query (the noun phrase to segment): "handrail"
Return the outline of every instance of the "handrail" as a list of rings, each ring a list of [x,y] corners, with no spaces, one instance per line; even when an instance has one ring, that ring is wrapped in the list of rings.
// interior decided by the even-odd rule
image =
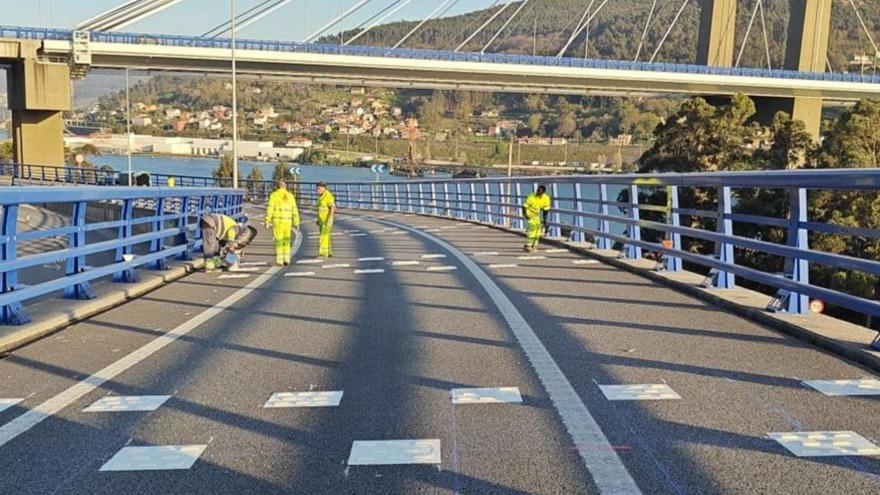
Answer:
[[[769,78],[801,80],[813,80],[880,84],[880,76],[845,73],[809,72],[780,69],[730,67],[717,67],[692,64],[680,64],[653,62],[643,62],[504,54],[419,49],[327,44],[247,39],[237,39],[235,47],[244,50],[305,53],[427,60],[570,67],[590,69],[605,69]],[[91,32],[91,42],[173,46],[184,47],[229,49],[232,41],[226,38],[206,38],[191,36],[106,32]],[[71,41],[74,37],[71,30],[17,26],[0,26],[0,38]]]
[[[539,183],[546,185],[553,200],[550,234],[578,242],[592,241],[597,249],[619,249],[623,258],[638,259],[647,251],[659,257],[658,270],[681,271],[683,260],[709,271],[704,285],[720,289],[733,289],[737,277],[778,290],[768,305],[768,310],[807,314],[811,298],[867,315],[880,316],[880,302],[810,283],[810,264],[880,276],[880,260],[863,259],[809,248],[809,235],[814,232],[879,239],[880,229],[865,226],[842,226],[809,218],[808,191],[844,190],[880,193],[880,169],[813,170],[687,174],[641,174],[472,179],[416,180],[398,183],[340,182],[330,184],[340,208],[405,212],[480,222],[523,230],[519,201]],[[787,203],[787,211],[776,217],[749,214],[736,209],[739,193],[757,189],[776,190]],[[716,199],[712,209],[684,208],[679,206],[680,191],[690,189],[713,191]],[[737,255],[746,251],[770,256],[785,263],[783,272],[773,273],[743,264]],[[780,243],[735,234],[735,227],[745,224],[785,230],[786,240]],[[713,253],[699,254],[683,247],[683,241],[702,241],[714,247]],[[301,183],[301,201],[315,202],[314,183]],[[714,231],[688,224],[689,218],[713,218]]]
[[[0,188],[0,324],[25,324],[31,320],[22,303],[34,298],[61,291],[69,299],[89,299],[96,296],[91,283],[101,278],[111,276],[114,282],[135,282],[140,278],[135,269],[144,266],[154,269],[166,269],[169,257],[188,261],[203,242],[198,218],[211,210],[243,220],[242,204],[245,192],[239,189],[205,188],[102,187],[91,185],[79,187],[34,187],[28,186]],[[42,206],[67,205],[73,211],[61,226],[20,232],[20,209],[22,205]],[[19,283],[21,271],[39,269],[44,263],[63,262],[67,265],[64,275],[29,286]],[[18,255],[23,243],[60,237],[68,238],[67,247],[23,256]],[[96,267],[87,266],[87,256],[112,253],[112,261]],[[96,208],[119,219],[93,218]]]

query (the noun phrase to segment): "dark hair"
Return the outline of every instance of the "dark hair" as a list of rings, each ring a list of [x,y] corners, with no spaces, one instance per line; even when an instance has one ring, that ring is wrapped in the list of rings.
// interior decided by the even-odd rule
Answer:
[[[316,187],[322,187],[326,188],[327,187],[326,183],[322,181],[317,183]]]
[[[546,192],[546,186],[542,184],[540,184],[539,186],[538,184],[537,190],[540,191]]]

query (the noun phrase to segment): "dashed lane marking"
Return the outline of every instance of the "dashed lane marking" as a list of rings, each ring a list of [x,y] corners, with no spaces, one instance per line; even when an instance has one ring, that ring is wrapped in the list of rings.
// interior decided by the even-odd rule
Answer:
[[[421,256],[421,259],[443,259],[447,257],[447,255],[443,254],[426,254]]]
[[[427,266],[426,271],[431,272],[445,272],[458,270],[456,266],[450,266],[452,265],[448,266],[434,266],[428,267]]]
[[[806,380],[802,382],[827,396],[857,396],[880,395],[880,380],[874,379],[855,379],[853,380]]]
[[[441,464],[441,443],[439,439],[423,439],[419,440],[356,441],[354,441],[348,461],[348,466],[363,465],[392,465],[415,464]]]
[[[496,388],[456,388],[451,390],[452,400],[453,404],[478,404],[501,403],[522,403],[522,398],[518,387],[498,387]]]
[[[281,268],[272,267],[254,280],[213,306],[134,351],[24,413],[0,427],[0,447],[31,429],[115,377],[134,366],[234,305],[271,279]],[[301,237],[297,237],[291,248],[292,253],[296,253],[302,245]]]
[[[251,267],[240,267],[233,269],[229,270],[231,271],[236,272],[257,272],[261,270],[261,269],[262,268],[253,266]]]
[[[349,268],[351,267],[349,263],[339,263],[337,264],[330,264],[322,266],[323,269],[332,269],[345,268]]]
[[[365,233],[357,233],[353,234],[349,234],[349,237],[365,237],[368,235]]]
[[[125,447],[118,452],[100,468],[100,471],[127,471],[182,470],[190,469],[207,447],[207,443],[197,445],[179,445],[136,447]]]
[[[612,401],[633,400],[676,400],[681,398],[672,388],[665,384],[633,384],[629,385],[599,385],[599,387],[607,399]]]
[[[131,412],[154,411],[164,404],[172,396],[166,395],[154,395],[150,396],[108,396],[100,399],[84,409],[83,412]]]
[[[305,259],[295,262],[298,264],[321,264],[325,262],[325,260],[323,259]]]
[[[376,274],[383,273],[386,271],[383,269],[358,269],[353,271],[354,274]]]
[[[475,257],[492,256],[497,256],[500,254],[497,252],[476,252],[471,255]]]
[[[266,408],[300,408],[323,407],[334,407],[339,406],[343,395],[343,391],[311,391],[307,392],[286,392],[276,393],[272,395],[263,407]]]
[[[378,262],[385,261],[385,257],[364,257],[358,259],[358,262]]]
[[[242,262],[241,261],[240,266],[244,267],[257,266],[267,266],[268,262],[261,261],[259,262]]]
[[[570,251],[566,249],[549,249],[543,252],[546,252],[544,253],[553,254],[566,253]]]
[[[521,260],[545,260],[548,259],[544,256],[519,256],[518,259]]]
[[[223,274],[218,277],[218,279],[246,279],[250,277],[250,275],[248,274]]]
[[[579,454],[599,491],[604,494],[627,495],[641,495],[640,490],[596,421],[553,358],[513,303],[485,271],[465,254],[442,239],[390,221],[377,220],[381,223],[409,229],[412,233],[431,241],[445,249],[458,259],[488,294],[518,341],[552,402],[575,445],[591,445],[597,447],[592,449],[579,449]]]
[[[516,264],[490,264],[487,268],[494,269],[504,269],[515,268],[519,266]]]
[[[597,260],[587,259],[575,259],[577,260],[572,260],[572,264],[579,265],[588,265],[597,264],[601,263]]]
[[[393,267],[394,266],[413,266],[420,265],[420,261],[410,260],[406,260],[402,261],[396,261],[392,262]]]
[[[284,274],[284,277],[305,277],[314,276],[317,274],[314,272],[289,272]]]
[[[861,456],[875,456],[880,455],[880,448],[857,433],[850,431],[814,431],[810,432],[790,432],[768,433],[768,437],[777,442],[797,457]]]

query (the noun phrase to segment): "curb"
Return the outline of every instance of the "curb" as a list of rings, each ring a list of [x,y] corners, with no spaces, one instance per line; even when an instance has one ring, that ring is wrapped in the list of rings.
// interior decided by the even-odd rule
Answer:
[[[169,270],[162,272],[149,272],[153,275],[149,280],[112,289],[94,299],[86,301],[71,308],[46,317],[19,328],[10,327],[0,335],[0,353],[7,352],[19,348],[57,332],[73,324],[81,322],[91,317],[122,305],[127,302],[142,296],[167,284],[182,278],[204,267],[204,260],[200,258],[196,260],[174,264]]]

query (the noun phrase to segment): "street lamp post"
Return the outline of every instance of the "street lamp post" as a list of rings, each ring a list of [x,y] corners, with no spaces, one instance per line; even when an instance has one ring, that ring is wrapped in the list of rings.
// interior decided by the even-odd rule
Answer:
[[[237,99],[237,76],[236,53],[236,15],[235,0],[230,0],[231,16],[231,60],[232,82],[232,133],[233,131],[232,144],[233,172],[233,188],[238,188],[238,122]]]
[[[126,135],[127,139],[127,157],[128,179],[128,185],[130,188],[133,184],[132,169],[132,145],[131,122],[130,88],[129,69],[125,68],[126,92],[126,115],[127,131]]]

